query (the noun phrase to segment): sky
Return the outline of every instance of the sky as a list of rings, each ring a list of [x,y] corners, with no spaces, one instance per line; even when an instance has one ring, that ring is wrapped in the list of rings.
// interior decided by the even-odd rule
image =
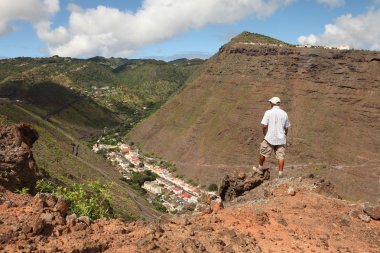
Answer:
[[[246,31],[263,34],[293,44],[306,44],[330,46],[346,46],[357,49],[380,50],[380,0],[76,0],[0,0],[0,58],[7,58],[24,56],[35,57],[45,57],[56,55],[64,57],[87,58],[95,56],[133,58],[152,58],[166,60],[181,58],[207,58],[216,53],[221,46],[240,33]]]

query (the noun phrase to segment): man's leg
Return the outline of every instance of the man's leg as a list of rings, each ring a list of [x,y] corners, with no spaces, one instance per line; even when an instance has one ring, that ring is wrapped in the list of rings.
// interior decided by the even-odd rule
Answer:
[[[283,172],[285,161],[285,147],[283,146],[281,146],[276,149],[276,156],[278,160],[278,174],[280,178],[283,176]]]
[[[260,153],[259,160],[259,165],[262,166],[263,166],[263,165],[265,161],[265,156],[264,156],[261,154]]]
[[[271,148],[265,140],[260,144],[259,165],[257,169],[254,165],[252,169],[260,174],[263,174],[263,166],[266,157],[264,155],[270,156],[269,155],[271,154],[272,150]]]
[[[279,171],[283,171],[285,160],[283,159],[279,159],[278,162],[278,167]]]

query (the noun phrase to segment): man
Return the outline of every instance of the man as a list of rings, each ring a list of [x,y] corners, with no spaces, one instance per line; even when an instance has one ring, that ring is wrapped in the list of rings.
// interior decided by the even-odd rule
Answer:
[[[278,161],[278,174],[280,178],[283,177],[283,173],[285,154],[285,150],[286,138],[290,124],[287,113],[280,108],[280,98],[276,97],[272,97],[269,101],[271,105],[271,109],[266,111],[262,120],[261,123],[263,126],[263,131],[264,139],[260,146],[260,150],[259,163],[258,170],[255,166],[253,169],[261,174],[263,173],[263,165],[266,158],[270,156],[273,151],[275,152],[276,158]]]

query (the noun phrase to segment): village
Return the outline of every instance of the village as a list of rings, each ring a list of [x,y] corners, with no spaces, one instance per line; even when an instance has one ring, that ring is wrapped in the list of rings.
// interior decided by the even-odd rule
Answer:
[[[200,186],[194,186],[177,177],[173,176],[169,169],[155,163],[155,158],[146,157],[139,153],[139,150],[127,144],[108,145],[97,143],[93,145],[93,151],[98,152],[102,150],[106,152],[106,156],[120,173],[125,180],[129,180],[132,173],[136,172],[141,173],[145,171],[150,171],[157,175],[156,179],[153,181],[145,181],[141,187],[148,193],[148,201],[152,203],[152,199],[156,199],[165,207],[168,212],[174,213],[179,212],[192,205],[193,210],[198,203],[198,198],[203,194],[212,195],[216,193],[200,189]]]

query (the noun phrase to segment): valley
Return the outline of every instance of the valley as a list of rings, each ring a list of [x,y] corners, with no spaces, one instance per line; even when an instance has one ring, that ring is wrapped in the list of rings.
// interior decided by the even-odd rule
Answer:
[[[39,131],[41,137],[35,146],[36,160],[39,167],[48,173],[51,180],[62,185],[71,185],[78,182],[86,182],[99,179],[103,182],[114,182],[112,204],[117,217],[122,217],[127,220],[133,220],[141,218],[151,219],[158,215],[158,211],[124,182],[120,180],[121,176],[113,169],[112,165],[100,156],[95,154],[87,147],[106,130],[111,136],[116,131],[120,133],[118,141],[123,137],[123,132],[127,132],[140,120],[156,110],[173,93],[182,86],[189,74],[193,72],[204,61],[180,59],[172,63],[152,60],[130,60],[118,58],[109,59],[97,57],[86,60],[58,57],[54,56],[49,58],[26,58],[4,59],[0,60],[0,123],[7,125],[20,122],[29,122]],[[79,146],[79,156],[74,156],[71,151],[73,143]],[[143,79],[139,78],[147,71],[151,74]]]

